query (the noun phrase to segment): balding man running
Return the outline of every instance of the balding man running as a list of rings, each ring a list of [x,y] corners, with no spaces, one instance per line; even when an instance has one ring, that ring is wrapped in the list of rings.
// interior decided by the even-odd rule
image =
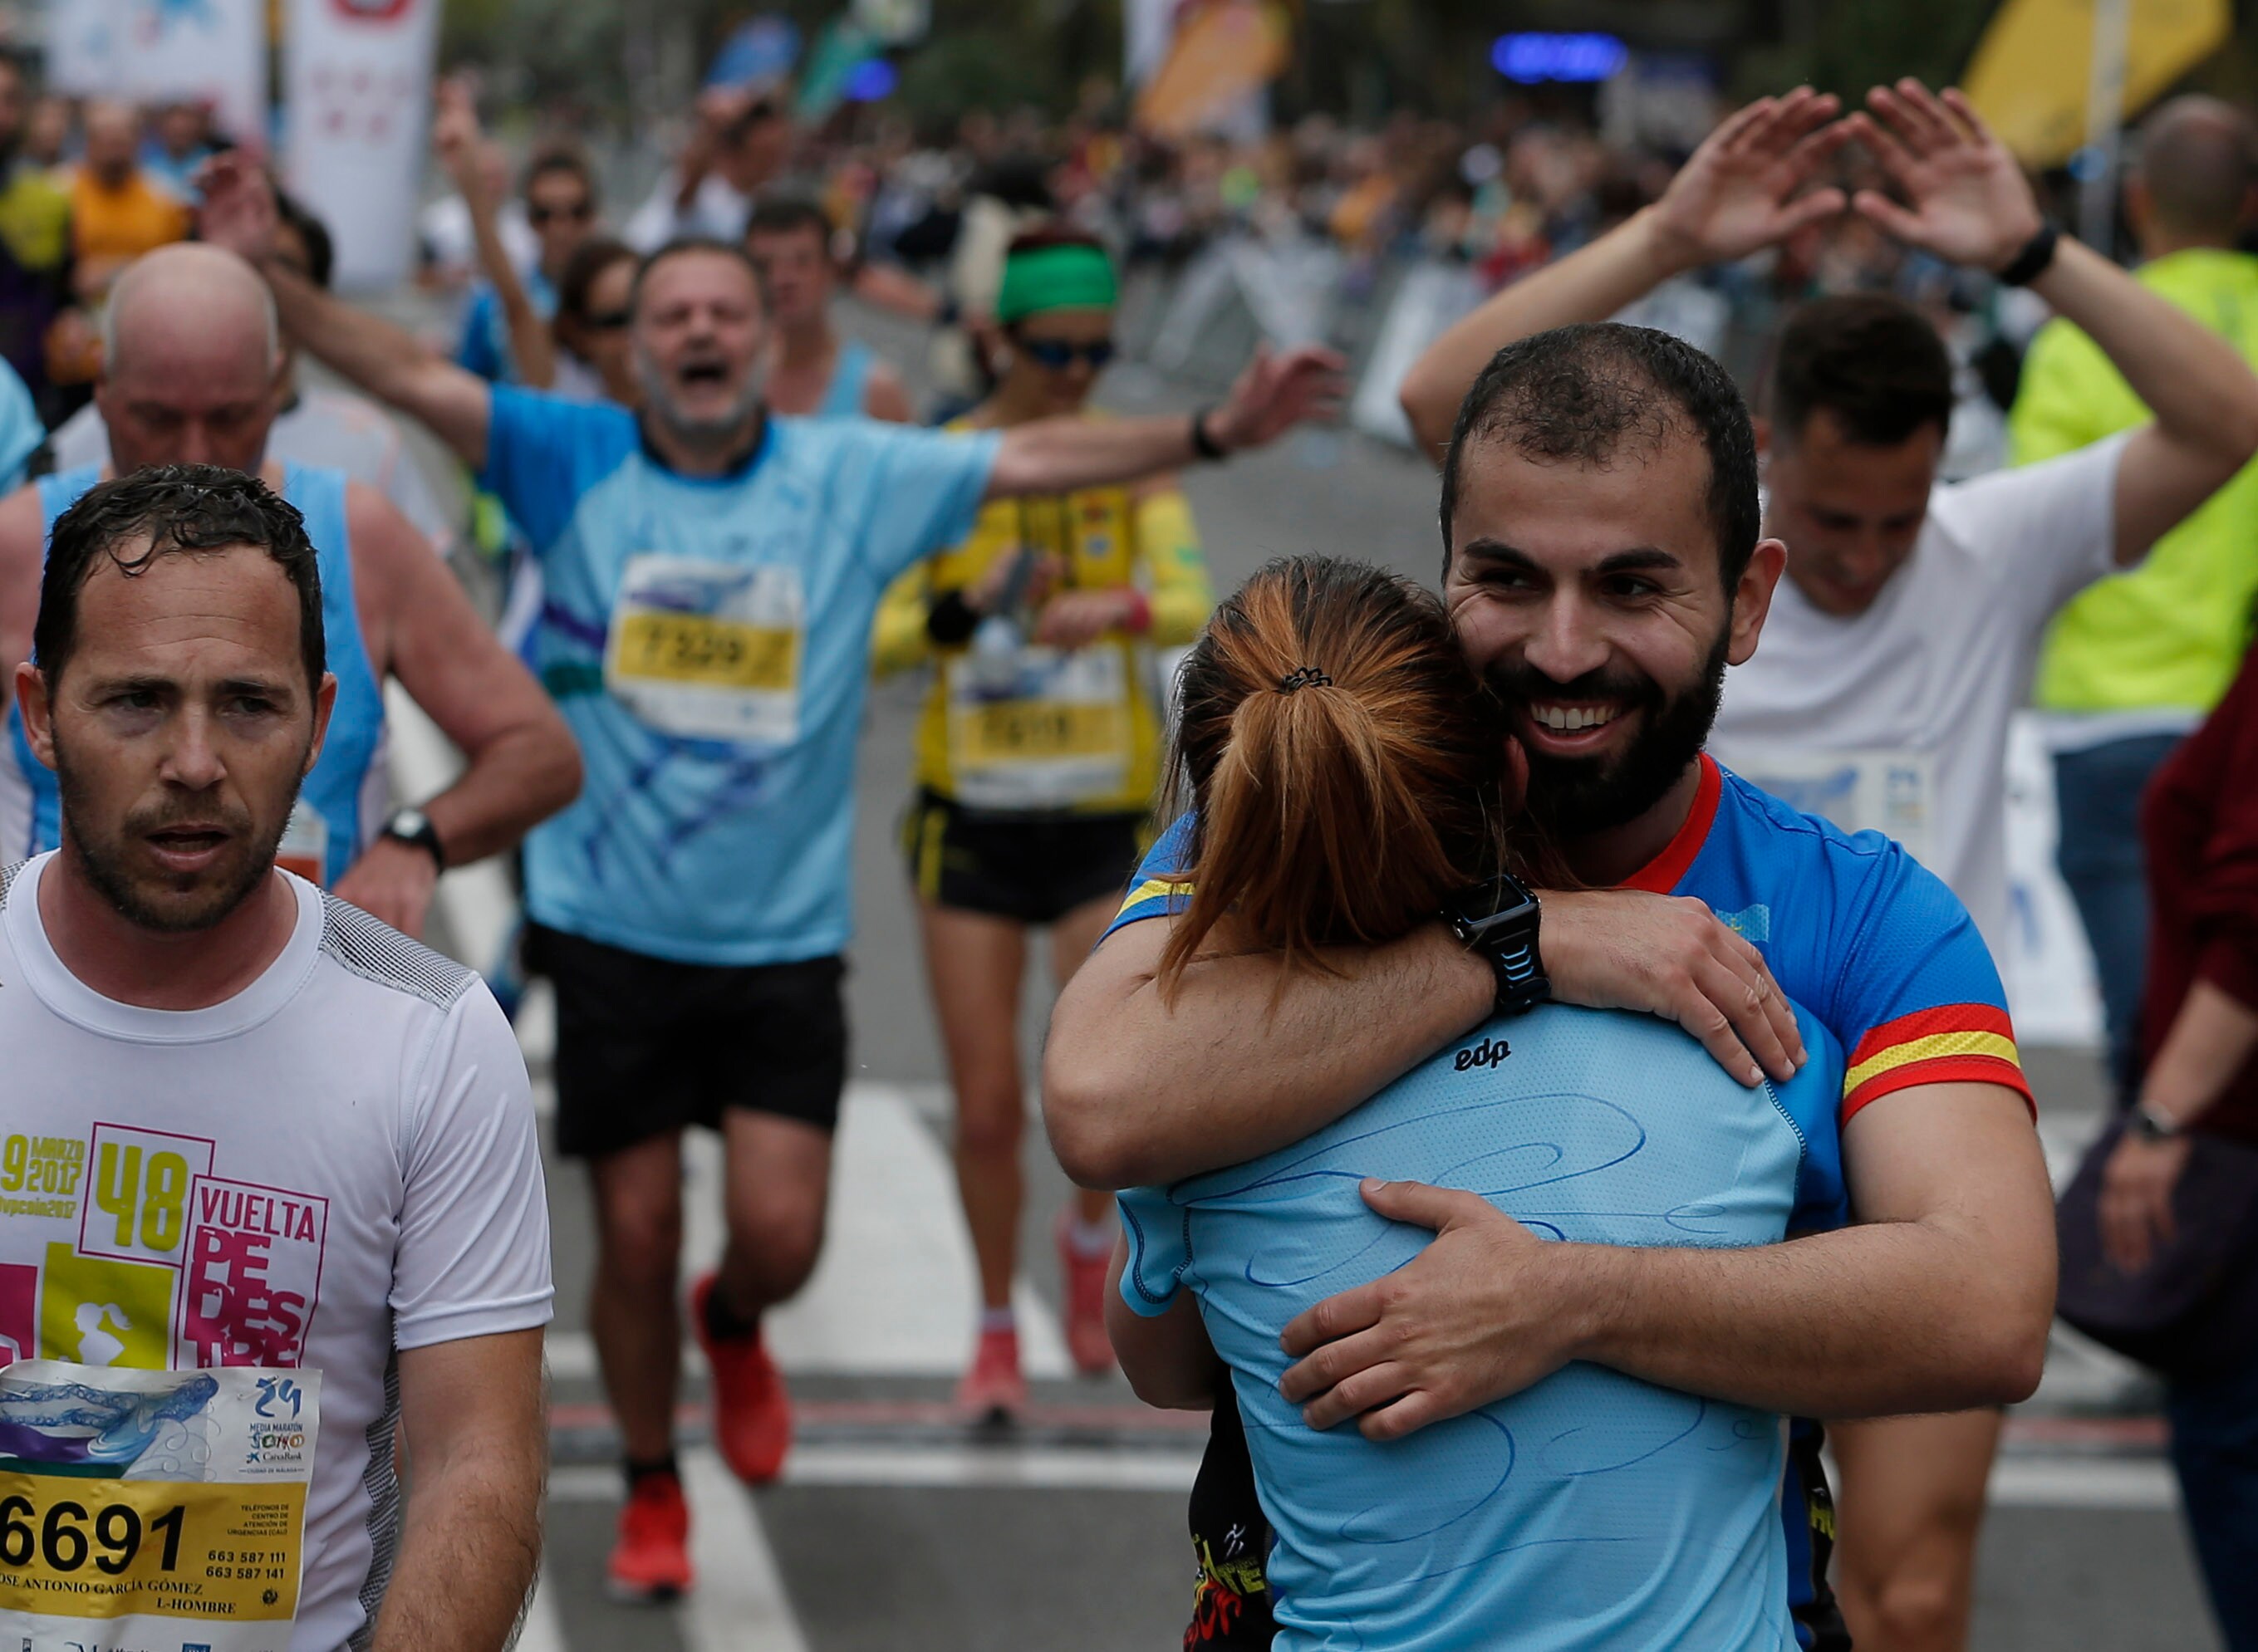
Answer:
[[[579,757],[560,716],[524,668],[495,641],[451,576],[400,512],[380,493],[331,469],[267,460],[266,450],[285,363],[269,287],[242,259],[215,247],[184,244],[150,253],[120,276],[106,316],[103,371],[96,393],[118,475],[158,464],[213,464],[259,475],[301,512],[317,553],[337,701],[320,762],[308,778],[282,847],[281,862],[411,935],[420,932],[440,869],[503,851],[574,798]],[[51,475],[0,501],[0,680],[28,656],[47,540],[55,520],[103,475],[91,466]],[[467,757],[455,785],[419,806],[389,812],[382,684],[392,675]],[[0,854],[13,859],[58,847],[61,804],[53,775],[34,757],[13,705],[0,758]]]

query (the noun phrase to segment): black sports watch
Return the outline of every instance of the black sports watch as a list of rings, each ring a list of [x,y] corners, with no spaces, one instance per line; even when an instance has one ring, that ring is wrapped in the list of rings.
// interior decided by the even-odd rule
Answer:
[[[1538,947],[1540,904],[1533,892],[1509,873],[1501,873],[1491,881],[1460,893],[1445,903],[1442,915],[1460,943],[1488,961],[1496,980],[1495,1010],[1500,1015],[1518,1015],[1551,998],[1551,984],[1544,971]]]
[[[2145,1101],[2137,1103],[2130,1111],[2127,1126],[2131,1134],[2146,1142],[2161,1143],[2174,1139],[2183,1133],[2184,1127],[2169,1118]]]
[[[421,810],[411,806],[396,811],[382,827],[380,835],[423,849],[430,855],[437,869],[444,871],[448,864],[444,848],[436,828]]]

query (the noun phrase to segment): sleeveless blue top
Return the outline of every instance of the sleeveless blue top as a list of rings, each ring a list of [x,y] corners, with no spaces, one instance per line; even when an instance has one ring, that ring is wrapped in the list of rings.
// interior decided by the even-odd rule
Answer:
[[[812,416],[819,418],[856,417],[864,415],[867,386],[877,360],[875,353],[865,344],[852,339],[841,342],[834,373],[821,401]]]
[[[332,887],[373,840],[383,820],[389,784],[381,761],[386,734],[383,698],[363,640],[355,599],[346,508],[347,477],[339,470],[286,464],[283,497],[301,513],[317,556],[329,670],[337,678],[337,698],[321,757],[305,781],[279,860],[292,869]],[[11,861],[55,848],[60,841],[60,802],[55,776],[32,754],[16,704],[7,709],[7,747],[0,760],[0,861]],[[99,467],[87,466],[47,476],[38,481],[46,534],[51,538],[56,520],[101,479]]]

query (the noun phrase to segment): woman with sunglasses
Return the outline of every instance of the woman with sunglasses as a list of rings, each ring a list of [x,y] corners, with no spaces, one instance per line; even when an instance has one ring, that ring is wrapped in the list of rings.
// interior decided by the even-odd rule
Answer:
[[[629,301],[640,256],[622,242],[607,235],[585,241],[571,256],[557,283],[557,304],[551,328],[556,351],[553,387],[558,394],[586,401],[607,400],[632,408],[641,399],[628,344]]]
[[[1030,930],[1048,929],[1053,979],[1062,984],[1097,941],[1139,859],[1157,781],[1162,724],[1153,654],[1192,641],[1213,602],[1191,515],[1172,476],[1137,486],[991,503],[965,542],[909,571],[891,592],[877,621],[873,656],[881,671],[929,661],[936,667],[920,728],[913,799],[902,838],[917,898],[927,968],[957,1104],[955,1166],[978,1266],[982,1302],[975,1358],[957,1393],[960,1408],[973,1420],[1015,1416],[1026,1400],[1012,1301],[1023,1188],[1020,1153],[1026,1123],[1018,1025]],[[993,392],[952,428],[995,429],[1082,412],[1111,355],[1118,285],[1110,256],[1092,238],[1054,226],[1018,237],[1008,252],[995,316],[1008,357]],[[1077,1368],[1094,1374],[1113,1363],[1104,1327],[1104,1276],[1114,1231],[1107,1199],[1084,1192],[1060,1223],[1069,1350]]]

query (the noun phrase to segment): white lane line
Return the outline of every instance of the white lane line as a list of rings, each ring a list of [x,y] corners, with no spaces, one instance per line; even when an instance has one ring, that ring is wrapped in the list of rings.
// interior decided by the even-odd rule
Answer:
[[[1189,1491],[1199,1464],[1196,1456],[1179,1451],[1013,1447],[966,1442],[924,1447],[820,1443],[797,1446],[787,1462],[783,1485],[920,1488],[1006,1486],[1046,1490]],[[2178,1507],[2177,1489],[2168,1463],[2157,1459],[2009,1456],[1996,1463],[1990,1482],[1990,1501],[1999,1507],[2171,1511]],[[619,1471],[608,1466],[569,1466],[553,1471],[549,1495],[559,1501],[616,1501],[621,1494]]]
[[[2176,1483],[2167,1462],[2151,1458],[2112,1458],[2003,1457],[1995,1464],[1990,1481],[1990,1501],[2002,1507],[2148,1510],[2171,1510],[2179,1507]]]
[[[806,1644],[749,1494],[709,1448],[685,1453],[681,1464],[685,1490],[692,1508],[691,1551],[698,1583],[675,1612],[687,1652],[807,1652]],[[610,1476],[616,1496],[617,1475]]]
[[[828,1229],[817,1273],[801,1294],[768,1316],[770,1344],[785,1372],[955,1377],[970,1361],[976,1321],[976,1287],[974,1263],[949,1161],[900,1087],[858,1081],[847,1087],[836,1148]],[[692,1131],[685,1148],[685,1277],[715,1266],[726,1238],[721,1205],[721,1159],[719,1144],[710,1132]],[[1056,1315],[1023,1279],[1015,1290],[1024,1369],[1031,1379],[1064,1378],[1070,1369]]]
[[[545,1562],[543,1575],[537,1581],[522,1618],[514,1644],[514,1652],[567,1652],[560,1622],[551,1593],[548,1591]]]
[[[515,906],[502,861],[498,856],[444,874],[434,897],[446,935],[462,963],[483,973],[494,968],[513,925]],[[464,769],[460,754],[395,680],[387,683],[385,695],[390,767],[396,795],[418,805],[450,786]]]
[[[913,1489],[1004,1487],[1036,1490],[1189,1492],[1199,1465],[1199,1456],[1178,1450],[1118,1450],[1064,1447],[1017,1448],[967,1442],[924,1447],[823,1443],[794,1446],[780,1483],[786,1486],[836,1486]],[[622,1496],[620,1471],[609,1466],[578,1465],[552,1471],[549,1496],[555,1501],[613,1503]]]

